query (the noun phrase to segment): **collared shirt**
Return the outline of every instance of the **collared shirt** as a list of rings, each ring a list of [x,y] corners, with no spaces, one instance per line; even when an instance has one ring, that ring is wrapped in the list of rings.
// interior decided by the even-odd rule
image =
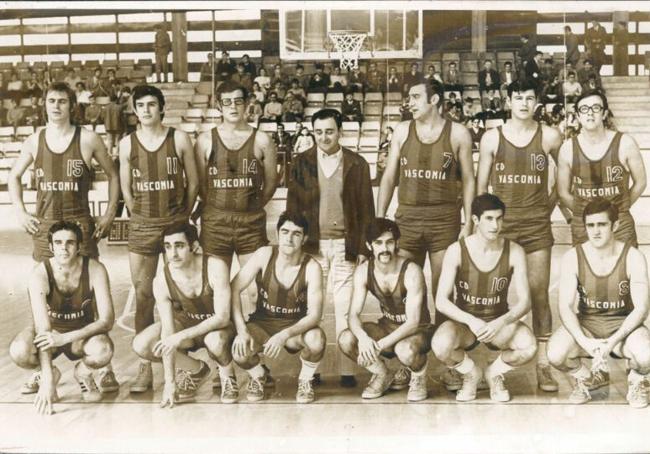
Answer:
[[[338,151],[330,155],[326,153],[319,149],[317,149],[317,156],[318,164],[322,171],[325,176],[329,178],[333,175],[338,167],[343,155],[341,147],[339,147]]]

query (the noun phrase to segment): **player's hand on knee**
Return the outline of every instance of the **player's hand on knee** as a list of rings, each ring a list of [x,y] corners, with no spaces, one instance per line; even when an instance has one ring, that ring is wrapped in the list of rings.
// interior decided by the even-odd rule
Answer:
[[[376,341],[367,335],[365,338],[359,339],[358,346],[359,351],[358,362],[362,367],[366,367],[369,365],[378,361],[381,349]]]
[[[52,330],[44,333],[38,334],[34,339],[34,343],[39,350],[45,350],[62,346],[66,343],[64,336],[56,330]]]
[[[40,221],[29,213],[25,211],[23,211],[18,214],[18,219],[19,223],[24,229],[28,233],[33,235],[38,232],[39,228]]]
[[[606,348],[607,340],[590,338],[585,336],[579,343],[582,348],[591,356],[595,358],[603,356],[603,352]]]
[[[468,325],[473,334],[477,337],[478,340],[480,340],[479,338],[486,328],[487,324],[487,323],[480,319],[476,318],[475,319],[471,321]]]
[[[169,355],[176,351],[182,342],[182,337],[179,332],[159,340],[155,345],[153,349],[153,354],[159,357],[165,355]]]
[[[177,395],[177,391],[176,384],[172,382],[172,383],[165,382],[164,389],[163,387],[162,397],[160,405],[161,408],[173,408],[176,400]]]
[[[264,355],[270,358],[275,358],[279,356],[280,352],[285,345],[288,340],[288,337],[284,331],[280,331],[268,339],[264,346]]]
[[[233,353],[240,357],[244,357],[253,351],[254,343],[254,339],[247,331],[236,336],[233,342]]]
[[[492,341],[498,332],[502,329],[505,323],[499,318],[486,323],[484,327],[477,338],[481,342],[488,342]]]
[[[47,415],[51,415],[53,412],[53,402],[55,398],[56,394],[56,389],[54,383],[50,380],[44,380],[40,383],[39,390],[34,400],[34,404],[39,414]]]

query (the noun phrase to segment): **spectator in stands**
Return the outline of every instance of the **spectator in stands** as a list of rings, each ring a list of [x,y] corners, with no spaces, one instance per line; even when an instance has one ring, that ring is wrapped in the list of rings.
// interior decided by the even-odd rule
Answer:
[[[588,91],[592,91],[601,89],[600,88],[598,82],[597,76],[594,74],[590,74],[588,77],[587,83],[583,85],[583,92]]]
[[[586,86],[590,77],[593,76],[597,79],[597,74],[595,70],[592,65],[592,61],[590,59],[586,59],[583,64],[583,67],[579,69],[577,74],[578,76],[578,80],[581,85]]]
[[[8,111],[4,106],[2,102],[0,102],[0,127],[8,126],[7,125],[7,113]],[[5,156],[1,153],[0,152],[0,157],[4,157]]]
[[[409,104],[409,97],[404,97],[401,104],[399,108],[399,111],[401,116],[400,120],[403,121],[408,121],[413,119],[412,112],[410,111]]]
[[[348,91],[345,95],[345,98],[341,106],[341,112],[343,117],[343,121],[349,121],[361,123],[363,122],[363,116],[362,112],[361,103],[357,100],[355,100],[352,92]]]
[[[10,126],[16,127],[24,125],[25,115],[25,109],[19,106],[21,99],[20,97],[11,97],[9,103],[10,101],[10,106],[7,111],[6,118],[6,123]]]
[[[447,71],[444,74],[444,87],[446,91],[456,91],[463,92],[463,87],[461,79],[460,73],[457,68],[457,63],[454,61],[449,62]]]
[[[582,91],[582,87],[580,83],[576,79],[576,72],[572,71],[568,73],[567,79],[563,85],[563,93],[566,99],[566,103],[574,103],[579,96],[581,95]]]
[[[623,20],[615,23],[613,38],[613,66],[615,76],[627,76],[629,71],[628,66],[628,51],[629,35],[627,25]]]
[[[479,153],[479,147],[480,141],[482,137],[485,132],[485,128],[483,126],[480,118],[476,117],[471,117],[468,127],[472,141],[472,153]]]
[[[388,92],[402,92],[403,86],[401,78],[397,71],[396,67],[389,67],[388,84]]]
[[[257,125],[263,113],[262,105],[255,93],[250,93],[248,103],[246,110],[246,121],[249,123],[253,123]]]
[[[424,80],[423,75],[419,70],[418,64],[415,62],[411,64],[410,71],[404,75],[403,82],[403,93],[406,95],[411,87],[420,83]]]
[[[385,92],[386,87],[386,83],[385,74],[377,69],[376,63],[374,61],[370,63],[368,73],[366,78],[367,80],[367,92]]]
[[[580,59],[579,43],[577,36],[573,34],[571,27],[567,25],[564,28],[565,41],[566,51],[566,55],[565,59],[567,63],[571,63],[572,67],[576,67]]]
[[[282,114],[282,104],[278,100],[277,94],[274,92],[269,92],[269,99],[265,105],[263,110],[263,114],[260,120],[262,122],[277,122],[281,120]]]
[[[131,88],[129,86],[125,86],[122,91],[122,95],[119,101],[125,105],[124,112],[124,118],[125,134],[129,134],[135,131],[137,127],[138,123],[138,119],[134,111]]]
[[[251,61],[249,55],[245,53],[242,57],[242,62],[244,66],[244,71],[248,74],[249,74],[252,80],[254,80],[257,75],[257,71],[255,63]]]
[[[463,119],[462,114],[462,104],[458,102],[446,101],[445,104],[445,117],[453,122],[462,123]]]
[[[302,100],[298,98],[296,98],[292,92],[287,92],[282,107],[282,121],[287,122],[302,121],[304,108]]]
[[[77,103],[84,104],[89,104],[90,100],[91,92],[87,90],[86,85],[82,82],[78,82],[75,87],[75,92]]]
[[[169,66],[168,63],[168,55],[171,50],[171,42],[164,23],[155,25],[156,32],[153,49],[155,54],[155,71],[158,82],[163,82],[164,77],[164,83],[168,81]]]
[[[528,62],[534,58],[536,51],[536,45],[531,42],[529,35],[525,34],[520,36],[521,45],[518,52],[519,60],[519,67],[523,75],[527,74],[526,69]]]
[[[286,78],[282,71],[281,65],[279,64],[275,64],[273,69],[273,73],[271,77],[271,86],[274,88],[278,81],[284,84],[286,80]]]
[[[306,94],[304,88],[300,84],[299,80],[296,78],[291,79],[291,87],[288,89],[287,94],[290,93],[294,96],[294,98],[298,100],[306,106]]]
[[[392,126],[386,126],[379,145],[380,150],[388,151],[390,144],[391,143],[394,130]]]
[[[553,59],[551,58],[546,58],[541,69],[541,77],[544,82],[548,82],[552,81],[557,74],[557,72],[554,66]]]
[[[216,67],[216,73],[217,81],[222,81],[229,80],[236,71],[235,64],[230,60],[229,53],[224,50],[221,54],[221,58]]]
[[[200,71],[200,81],[212,81],[214,77],[215,68],[214,61],[214,56],[212,52],[206,54],[207,61],[202,64]]]
[[[109,153],[114,160],[117,160],[118,155],[117,150],[113,151],[113,145],[118,143],[124,131],[123,113],[126,106],[126,104],[120,101],[114,93],[110,97],[110,102],[105,106],[104,113],[104,121],[107,137],[107,148]]]
[[[423,77],[424,80],[431,84],[434,80],[442,85],[444,85],[444,82],[440,74],[434,65],[429,65],[427,69],[427,72]]]
[[[276,80],[272,86],[272,90],[276,93],[278,100],[278,101],[283,102],[286,95],[286,87],[284,83],[280,80]]]
[[[568,73],[571,72],[577,73],[573,66],[570,62],[565,62],[562,66],[559,72],[559,77],[561,82],[565,82],[568,78]]]
[[[558,126],[563,125],[565,116],[565,108],[564,103],[558,103],[553,106],[552,111],[550,116],[551,126]],[[561,132],[564,133],[564,128],[561,128]]]
[[[86,107],[84,111],[84,116],[85,124],[90,124],[95,126],[103,121],[102,116],[102,107],[97,104],[95,95],[91,94],[89,98],[89,103]]]
[[[482,70],[480,70],[478,74],[479,94],[482,98],[485,92],[491,90],[498,90],[500,87],[500,81],[498,72],[492,67],[492,62],[489,58],[484,61],[484,66]]]
[[[348,86],[351,91],[356,92],[360,92],[365,93],[367,83],[366,79],[366,75],[358,66],[355,68],[353,68],[348,77]]]
[[[4,98],[6,95],[6,81],[4,77],[4,73],[2,72],[0,72],[0,98]]]
[[[113,84],[113,91],[112,93],[117,99],[120,103],[125,92],[124,89],[129,87],[124,87],[122,83],[119,79],[115,79],[114,83]]]
[[[7,91],[9,96],[16,97],[21,97],[24,89],[24,85],[22,81],[18,79],[17,73],[12,71],[10,75],[10,80],[7,86]]]
[[[555,103],[560,101],[562,97],[562,86],[557,75],[555,75],[551,81],[544,81],[543,88],[541,94],[541,103]]]
[[[550,120],[548,115],[547,114],[546,109],[544,104],[540,104],[536,107],[535,112],[533,118],[536,122],[543,124],[550,125]]]
[[[376,174],[375,178],[371,182],[373,186],[378,186],[380,182],[386,167],[387,160],[390,144],[392,140],[393,130],[392,126],[387,126],[382,136],[379,147],[376,165]]]
[[[482,106],[484,114],[484,118],[488,119],[499,118],[503,118],[503,109],[502,102],[500,97],[496,95],[496,90],[492,88],[492,89],[487,90],[486,94],[483,98],[482,102]]]
[[[115,88],[119,82],[116,77],[115,70],[108,68],[106,77],[101,79],[100,85],[99,92],[98,96],[103,96],[109,98],[115,94]]]
[[[266,69],[262,67],[261,66],[259,70],[259,74],[254,80],[254,82],[256,82],[265,94],[271,87],[271,79],[267,74]]]
[[[258,82],[253,82],[252,94],[254,94],[258,102],[262,104],[264,103],[266,98],[265,94],[265,90],[263,90]]]
[[[514,72],[512,66],[512,62],[506,61],[504,65],[504,70],[500,72],[499,76],[501,85],[500,88],[500,96],[504,99],[507,95],[507,87],[512,83],[518,79],[518,75]]]
[[[26,94],[29,96],[35,96],[39,99],[43,93],[43,88],[44,88],[42,83],[39,79],[39,74],[33,71],[30,71],[30,79],[26,82],[25,87]]]
[[[334,66],[334,73],[330,77],[330,82],[329,91],[334,92],[341,93],[347,88],[348,84],[348,80],[347,75],[341,74],[341,70],[340,66]]]
[[[87,80],[86,87],[94,96],[100,96],[100,88],[102,80],[101,73],[102,75],[102,69],[98,67],[93,71],[93,75]]]
[[[605,59],[605,47],[607,39],[607,35],[605,30],[596,19],[592,19],[592,27],[586,30],[584,37],[584,41],[585,49],[591,60],[596,74],[600,74],[600,69],[603,64]]]
[[[245,71],[245,67],[243,63],[239,62],[236,66],[236,73],[232,75],[232,80],[238,82],[242,86],[246,88],[250,92],[253,88],[253,81],[250,74]]]
[[[313,136],[309,130],[305,127],[301,127],[298,132],[294,142],[294,147],[293,149],[295,154],[299,154],[313,147],[315,142]]]
[[[542,72],[541,68],[543,55],[542,52],[536,51],[533,58],[526,63],[525,72],[527,79],[531,79],[535,81],[539,89],[541,90],[542,82]]]
[[[43,113],[44,109],[43,105],[39,103],[40,97],[35,95],[31,95],[30,100],[30,106],[24,109],[24,113],[25,123],[27,125],[36,127],[45,125]]]
[[[280,167],[278,174],[278,186],[285,186],[286,170],[291,163],[292,151],[291,142],[292,142],[290,134],[285,131],[283,123],[278,123],[277,127],[277,131],[272,134],[272,139],[275,143],[277,148],[277,162]]]
[[[311,77],[309,81],[308,89],[308,93],[326,93],[328,88],[330,84],[330,79],[328,75],[324,72],[323,64],[319,63],[315,63],[315,73]]]
[[[74,68],[69,68],[66,77],[64,78],[64,82],[70,87],[74,89],[77,85],[78,83],[82,81],[81,77],[75,72]]]
[[[307,93],[309,82],[310,77],[304,73],[304,69],[303,65],[299,64],[296,67],[296,72],[294,76],[294,78],[298,80],[299,84],[300,88],[301,86]]]
[[[468,97],[464,99],[463,107],[463,111],[464,117],[468,118],[472,118],[478,115],[482,115],[482,109],[480,99],[476,98]]]

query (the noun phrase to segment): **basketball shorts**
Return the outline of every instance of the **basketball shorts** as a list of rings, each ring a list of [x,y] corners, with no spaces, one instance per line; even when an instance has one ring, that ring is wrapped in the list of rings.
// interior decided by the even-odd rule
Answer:
[[[628,210],[624,212],[619,213],[619,224],[618,228],[614,233],[615,239],[624,242],[630,242],[634,247],[638,247],[637,239],[634,219]],[[574,246],[588,241],[588,238],[582,216],[574,216],[571,222],[572,242]]]
[[[216,256],[230,258],[233,254],[242,255],[250,254],[269,243],[266,232],[266,213],[263,209],[252,213],[241,212],[209,211],[205,210],[201,219],[201,229],[200,240],[204,253]]]
[[[134,214],[130,217],[128,236],[128,251],[134,253],[147,256],[157,255],[163,251],[163,231],[170,226],[176,224],[182,224],[188,221],[187,215],[182,214],[161,218],[147,218]]]
[[[257,317],[252,313],[246,325],[250,329],[263,331],[269,338],[281,331],[297,323],[298,319],[278,319],[263,317]],[[286,351],[292,354],[296,353],[296,351],[285,346]]]
[[[506,211],[502,227],[501,234],[506,238],[517,243],[522,246],[526,254],[552,247],[554,243],[554,239],[552,234],[550,217],[547,213],[547,209],[538,209],[543,215],[535,214],[535,208],[531,208],[524,211],[513,212],[506,207]]]
[[[388,335],[401,326],[400,324],[391,321],[384,317],[382,317],[374,323],[370,322],[363,323],[365,329],[367,325],[373,325],[374,329],[366,330],[374,340],[378,340]],[[434,325],[426,323],[421,323],[414,334],[408,337],[418,336],[422,336],[424,341],[422,344],[422,349],[420,353],[425,354],[430,351],[431,342],[435,329]],[[381,352],[382,356],[389,358],[394,358],[396,355],[393,348]]]
[[[457,240],[460,233],[461,224],[460,205],[454,204],[452,205],[443,205],[439,207],[416,207],[400,205],[395,215],[395,220],[400,230],[401,236],[399,242],[400,248],[412,254],[416,257],[424,256],[425,252],[434,253],[446,249]]]
[[[596,339],[607,339],[619,329],[626,317],[627,316],[581,316],[579,319],[579,323],[586,335]],[[620,350],[621,343],[616,346],[610,354],[612,358],[620,359],[622,354]]]
[[[67,343],[67,344],[51,349],[52,359],[53,360],[60,356],[62,354],[66,356],[69,360],[73,361],[77,361],[83,358],[73,351],[73,343]],[[53,327],[52,328],[63,334],[67,332],[82,328],[72,328],[66,329],[61,326]],[[91,337],[101,334],[107,336],[110,342],[112,343],[108,333],[98,333]],[[34,330],[32,330],[32,338],[36,338],[36,334]],[[84,345],[87,339],[81,339],[82,345]],[[79,345],[78,341],[74,342]]]
[[[93,237],[95,229],[94,221],[91,216],[69,217],[64,220],[78,223],[81,228],[83,236],[80,252],[81,255],[93,258],[97,258],[99,254],[97,243]],[[59,219],[55,220],[39,218],[40,223],[38,232],[32,236],[33,244],[33,257],[35,261],[41,262],[53,256],[49,247],[48,234],[50,227],[61,220]]]

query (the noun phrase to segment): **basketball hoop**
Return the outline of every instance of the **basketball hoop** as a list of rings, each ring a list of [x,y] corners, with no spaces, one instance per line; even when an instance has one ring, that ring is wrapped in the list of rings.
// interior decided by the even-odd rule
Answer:
[[[341,70],[350,70],[358,68],[358,60],[360,51],[368,34],[367,32],[355,31],[332,31],[328,33],[329,39],[340,55],[340,66]],[[330,56],[330,46],[328,46],[328,59]]]

